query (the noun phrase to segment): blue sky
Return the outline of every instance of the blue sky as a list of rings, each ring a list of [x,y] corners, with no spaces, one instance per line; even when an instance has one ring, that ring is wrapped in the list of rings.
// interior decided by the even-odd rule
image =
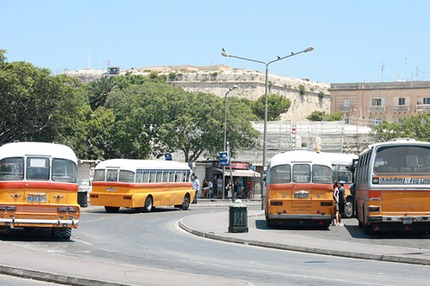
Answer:
[[[321,0],[294,1],[288,0],[220,0],[216,1],[200,0],[122,0],[76,0],[72,1],[54,0],[0,0],[1,9],[0,26],[0,49],[6,49],[8,61],[27,61],[39,67],[48,68],[55,74],[68,70],[88,68],[105,69],[107,63],[126,69],[153,66],[186,64],[200,66],[223,64],[233,67],[264,71],[265,65],[220,56],[221,47],[232,54],[266,62],[310,46],[315,48],[314,52],[298,55],[269,65],[269,73],[296,78],[305,78],[325,83],[369,82],[408,80],[430,80],[430,0],[363,0],[359,1]]]

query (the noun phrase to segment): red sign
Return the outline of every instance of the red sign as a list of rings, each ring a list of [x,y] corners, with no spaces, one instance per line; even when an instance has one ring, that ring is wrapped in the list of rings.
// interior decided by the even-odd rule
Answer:
[[[296,132],[296,125],[292,125],[292,134],[295,134]]]

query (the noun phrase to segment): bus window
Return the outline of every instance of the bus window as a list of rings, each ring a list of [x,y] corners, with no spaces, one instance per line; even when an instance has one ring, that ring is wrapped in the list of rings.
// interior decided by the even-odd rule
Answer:
[[[161,171],[157,171],[156,174],[156,181],[154,181],[158,183],[163,182],[162,177],[163,172]]]
[[[32,158],[27,158],[27,180],[48,180],[49,178],[49,159],[45,158],[38,158],[30,157]]]
[[[106,177],[106,181],[115,182],[117,181],[118,175],[118,170],[116,169],[107,169]]]
[[[279,165],[281,166],[277,166],[271,169],[271,174],[270,172],[271,178],[271,183],[273,184],[286,183],[290,183],[291,181],[291,166],[289,165]]]
[[[169,174],[171,171],[169,170],[167,170],[163,172],[163,177],[162,181],[165,182],[169,182]]]
[[[296,183],[306,183],[310,182],[310,166],[307,164],[295,164],[293,167],[293,181]]]
[[[312,177],[313,183],[320,183],[324,184],[331,183],[332,177],[332,172],[330,167],[321,165],[313,165],[312,168]]]
[[[63,159],[53,159],[52,164],[53,171],[52,178],[53,181],[70,182],[75,183],[76,181],[76,167],[72,161]]]
[[[119,175],[119,182],[133,183],[134,181],[134,172],[124,170],[120,170]]]
[[[94,174],[93,181],[105,181],[105,169],[98,169],[94,171]]]
[[[24,176],[24,172],[23,165],[24,167],[24,162],[23,158],[5,158],[0,161],[0,181],[17,180],[23,180]]]
[[[175,171],[173,170],[172,169],[169,173],[169,182],[175,182]]]

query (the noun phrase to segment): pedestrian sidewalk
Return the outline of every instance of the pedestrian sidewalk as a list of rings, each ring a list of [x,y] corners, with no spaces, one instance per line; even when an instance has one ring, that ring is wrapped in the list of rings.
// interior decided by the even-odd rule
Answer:
[[[229,207],[232,203],[227,204],[223,202],[224,210],[204,214],[190,215],[184,218],[179,222],[179,226],[192,234],[212,239],[241,244],[295,251],[354,258],[406,263],[430,265],[430,244],[428,236],[421,237],[417,236],[414,245],[402,246],[402,238],[384,239],[378,237],[366,236],[358,226],[356,219],[343,219],[345,226],[330,226],[329,230],[313,230],[274,228],[267,227],[263,210],[247,211],[248,217],[248,232],[240,233],[228,233],[229,223]],[[202,206],[209,203],[201,202]]]

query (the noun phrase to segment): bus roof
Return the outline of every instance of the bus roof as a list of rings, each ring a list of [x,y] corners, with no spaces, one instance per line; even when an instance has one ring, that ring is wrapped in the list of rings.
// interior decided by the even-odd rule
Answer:
[[[358,159],[358,155],[354,154],[339,153],[321,152],[319,153],[321,154],[329,159],[333,165],[348,165],[352,164],[353,159]]]
[[[415,139],[403,138],[396,138],[386,142],[380,142],[369,145],[367,149],[363,150],[360,154],[363,154],[367,152],[371,149],[376,147],[377,148],[383,146],[401,146],[401,145],[405,146],[409,145],[410,146],[423,146],[430,147],[430,142],[419,141],[413,140]]]
[[[295,151],[288,151],[274,156],[269,160],[268,166],[272,167],[274,166],[281,165],[289,163],[295,163],[308,162],[311,164],[316,164],[330,166],[332,165],[331,161],[326,157],[317,152],[301,150]]]
[[[61,144],[54,143],[36,142],[15,142],[5,144],[0,147],[0,159],[8,157],[13,157],[36,156],[49,156],[54,158],[58,158],[67,159],[73,161],[77,164],[77,158],[73,150],[69,147],[65,145]]]
[[[135,171],[138,169],[165,170],[191,170],[187,163],[184,163],[175,161],[153,160],[129,159],[112,159],[100,162],[94,169],[117,168],[124,170]]]

